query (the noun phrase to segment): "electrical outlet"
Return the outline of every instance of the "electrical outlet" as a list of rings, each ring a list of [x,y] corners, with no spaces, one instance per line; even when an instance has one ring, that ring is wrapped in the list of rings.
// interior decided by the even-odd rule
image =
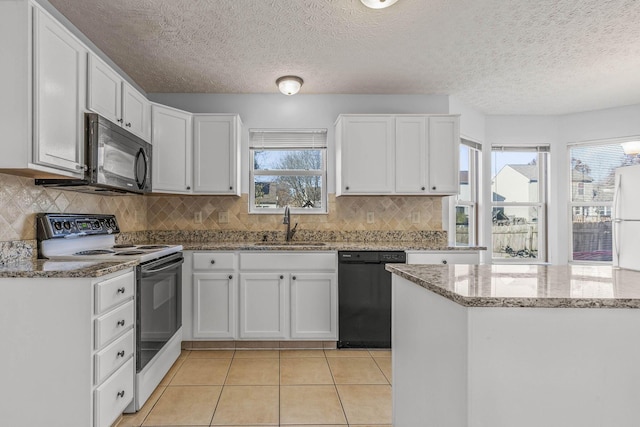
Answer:
[[[367,223],[369,224],[373,224],[375,220],[374,217],[374,212],[367,212],[367,217],[366,215]]]
[[[228,211],[223,211],[218,213],[218,222],[221,223],[228,223],[229,221]]]
[[[200,211],[196,211],[198,212],[194,212],[194,223],[198,224],[202,224],[202,212]]]
[[[418,211],[414,212],[412,212],[411,217],[411,222],[414,224],[420,223],[420,212]]]

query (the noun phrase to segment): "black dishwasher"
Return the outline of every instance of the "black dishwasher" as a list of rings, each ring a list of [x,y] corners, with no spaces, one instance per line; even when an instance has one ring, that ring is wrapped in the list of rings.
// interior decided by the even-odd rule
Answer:
[[[404,251],[339,251],[338,283],[339,289],[339,335],[338,348],[391,348],[391,274],[385,270],[385,263],[406,263],[406,255]]]

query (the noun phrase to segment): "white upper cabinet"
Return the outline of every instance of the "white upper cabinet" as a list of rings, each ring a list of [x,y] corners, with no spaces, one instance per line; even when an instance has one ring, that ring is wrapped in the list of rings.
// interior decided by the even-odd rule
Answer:
[[[152,107],[152,122],[153,126],[152,137],[153,144],[152,153],[152,186],[153,192],[182,193],[190,193],[192,184],[192,114],[183,111],[155,104]]]
[[[429,118],[429,157],[428,167],[430,192],[444,195],[457,194],[459,186],[459,146],[460,140],[459,121],[459,117],[455,116],[440,116]]]
[[[240,195],[240,150],[241,124],[240,117],[236,115],[194,115],[193,168],[194,172],[193,183],[193,192],[200,194],[221,194]]]
[[[389,194],[393,192],[394,180],[394,157],[395,131],[394,118],[390,116],[348,116],[339,119],[336,133],[341,135],[336,140],[342,167],[336,168],[343,172],[338,176],[336,194]]]
[[[336,124],[336,156],[337,162],[336,195],[434,195],[449,195],[457,193],[459,168],[458,161],[459,131],[459,116],[429,115],[341,115]]]
[[[85,77],[87,51],[82,44],[57,22],[38,9],[34,9],[34,139],[35,159],[37,163],[74,172],[82,171],[84,167],[84,122],[82,106],[86,91]]]
[[[0,49],[2,60],[0,68],[0,126],[3,136],[2,140],[3,154],[0,158],[0,168],[5,172],[35,177],[82,177],[84,173],[84,104],[86,97],[86,73],[87,51],[84,45],[40,7],[29,2],[1,1],[0,6]]]
[[[120,125],[139,137],[147,141],[150,141],[150,104],[146,98],[120,77],[120,75],[96,56],[92,54],[89,56],[88,75],[88,108],[111,121]]]

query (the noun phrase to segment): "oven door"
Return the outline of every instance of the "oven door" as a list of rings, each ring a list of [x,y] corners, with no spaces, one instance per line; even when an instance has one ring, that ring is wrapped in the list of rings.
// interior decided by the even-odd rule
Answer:
[[[182,265],[184,261],[182,253],[176,253],[138,266],[136,315],[137,319],[136,366],[137,372],[141,372],[149,362],[163,347],[181,327],[182,323],[181,301],[182,289],[181,277],[182,273]]]

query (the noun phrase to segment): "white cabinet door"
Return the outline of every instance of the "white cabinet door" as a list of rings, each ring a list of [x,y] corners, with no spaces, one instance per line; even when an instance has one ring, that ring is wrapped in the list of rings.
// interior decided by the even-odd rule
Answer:
[[[459,144],[460,140],[459,123],[459,118],[456,116],[445,116],[441,117],[429,117],[429,164],[428,168],[429,178],[429,192],[436,194],[458,194],[459,172]]]
[[[427,193],[427,157],[428,153],[427,134],[427,118],[423,116],[407,117],[396,117],[396,128],[395,189],[396,193],[409,194],[418,194]]]
[[[385,194],[394,192],[394,171],[395,119],[391,116],[356,117],[352,116],[342,117],[340,142],[341,172],[341,188],[336,191],[340,194]]]
[[[288,335],[287,325],[288,321],[287,308],[287,275],[276,273],[242,273],[240,277],[240,338],[279,339],[285,339]]]
[[[144,96],[127,83],[123,81],[122,88],[122,125],[132,133],[146,141],[150,141],[150,136],[151,130],[150,121],[151,105]]]
[[[335,274],[325,273],[291,273],[291,338],[306,339],[337,339],[337,283]]]
[[[407,251],[407,264],[479,264],[479,251],[461,251]]]
[[[192,275],[193,281],[193,338],[207,338],[216,339],[220,338],[233,339],[237,337],[236,330],[237,280],[235,275],[231,273],[196,273]]]
[[[121,97],[122,93],[122,79],[112,68],[92,54],[89,55],[88,76],[88,108],[106,118],[114,123],[121,124],[123,122],[121,109],[122,101]]]
[[[194,170],[194,193],[221,194],[227,194],[240,195],[239,180],[239,145],[238,116],[233,116],[195,115],[194,120],[194,156],[193,160]]]
[[[87,52],[83,45],[62,26],[37,8],[34,11],[34,157],[35,163],[83,174],[84,162],[84,118],[83,113],[86,97],[86,74]]]
[[[152,186],[154,192],[185,193],[191,193],[192,134],[191,119],[191,114],[186,112],[158,105],[152,105],[152,128],[153,158],[152,171],[153,175]]]

